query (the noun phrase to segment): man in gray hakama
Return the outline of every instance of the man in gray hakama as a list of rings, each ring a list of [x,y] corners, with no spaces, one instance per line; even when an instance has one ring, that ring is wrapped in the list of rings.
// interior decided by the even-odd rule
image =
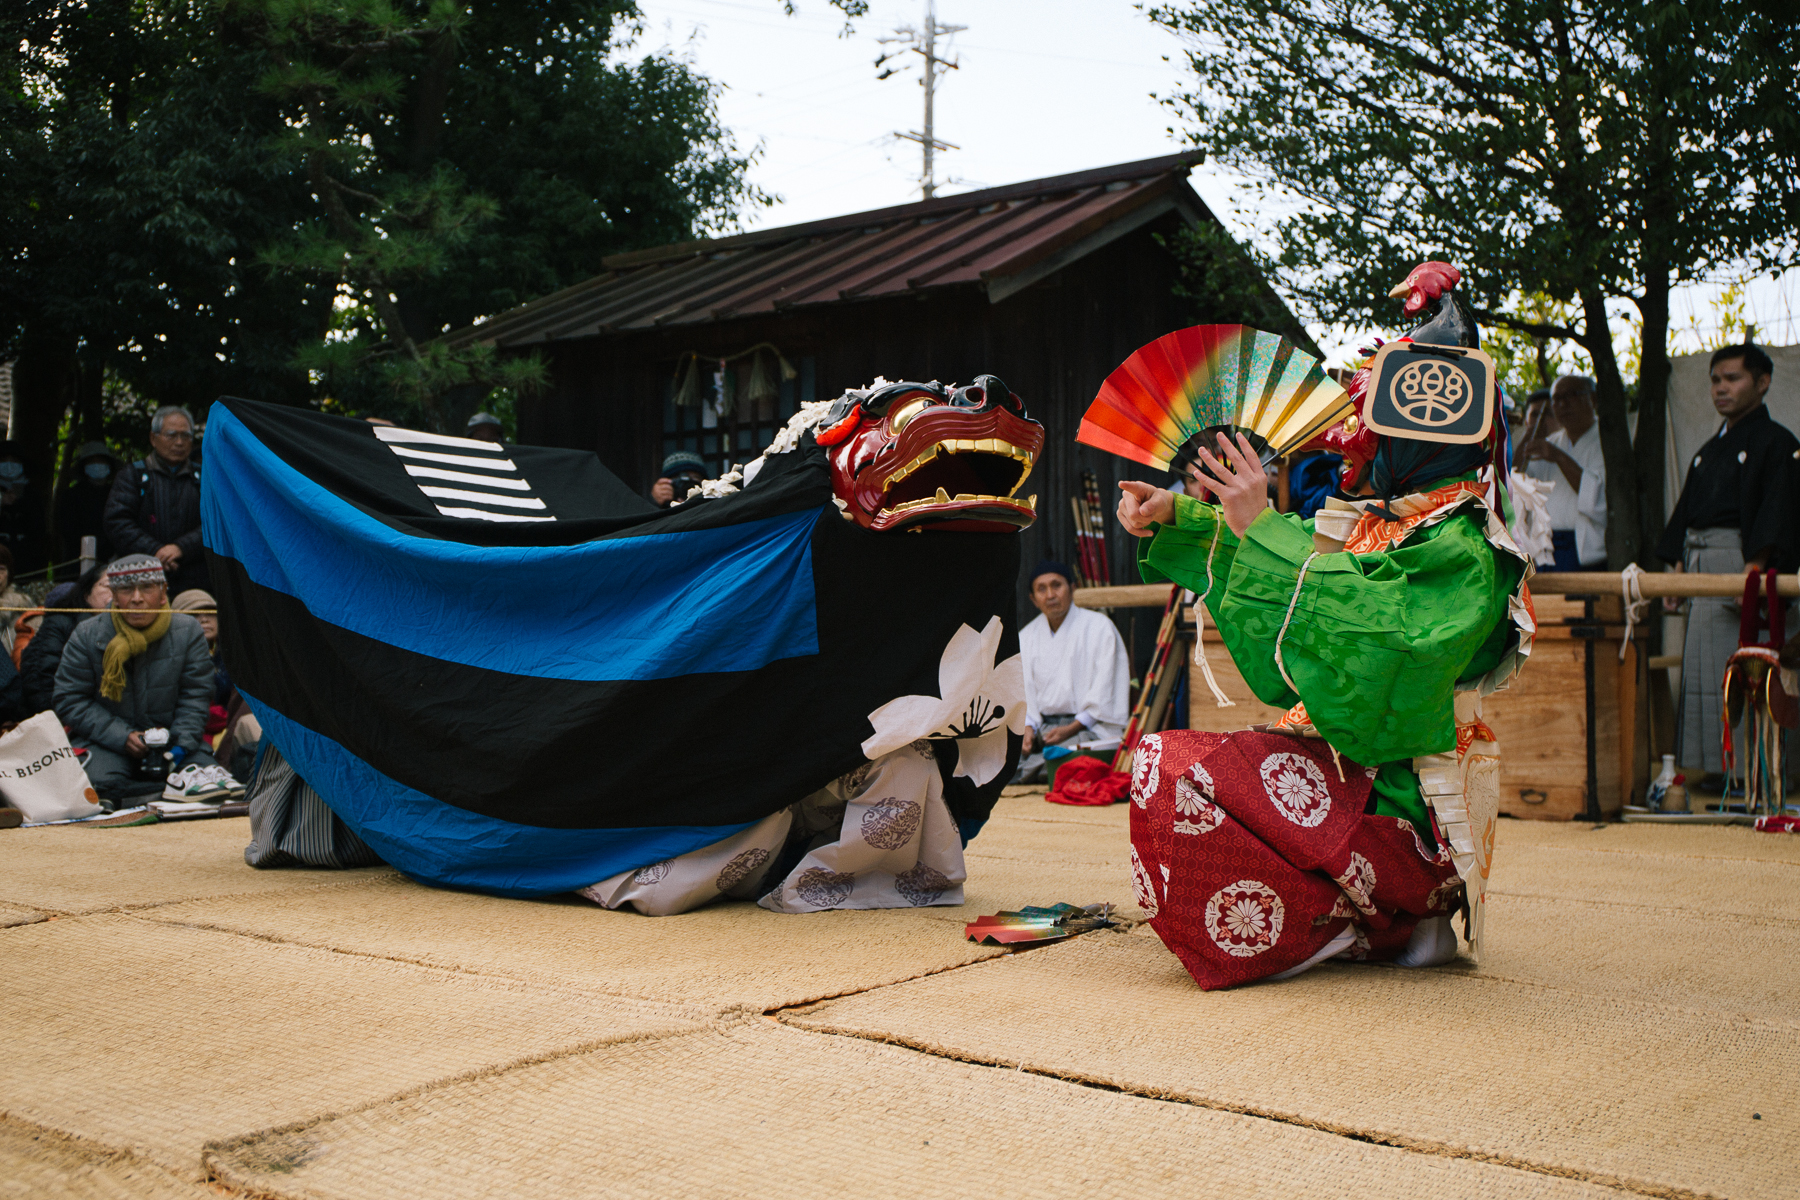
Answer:
[[[1656,550],[1677,571],[1740,575],[1751,567],[1792,572],[1800,562],[1793,511],[1800,477],[1800,440],[1772,419],[1762,401],[1772,379],[1772,362],[1760,348],[1748,343],[1719,350],[1712,358],[1712,399],[1724,422],[1691,460],[1683,490]],[[1705,770],[1699,791],[1723,791],[1722,680],[1728,659],[1738,647],[1741,607],[1737,598],[1706,597],[1689,600],[1682,668],[1682,695],[1677,708],[1677,749],[1680,764]],[[1797,629],[1795,606],[1787,606],[1787,629]]]

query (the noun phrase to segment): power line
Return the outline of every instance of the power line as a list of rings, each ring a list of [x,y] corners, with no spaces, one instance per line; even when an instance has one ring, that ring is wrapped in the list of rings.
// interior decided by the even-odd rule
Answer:
[[[902,49],[884,53],[874,61],[878,70],[891,60],[907,52],[921,54],[925,64],[920,83],[924,91],[924,119],[922,131],[896,131],[894,136],[917,143],[922,147],[923,165],[920,181],[924,200],[933,198],[937,187],[934,171],[934,156],[937,150],[953,150],[961,147],[936,139],[934,124],[934,97],[939,81],[948,70],[959,69],[959,61],[938,57],[937,40],[939,36],[950,37],[968,27],[939,24],[935,15],[935,0],[927,0],[925,24],[922,31],[909,25],[896,27],[893,36],[878,38],[878,42],[885,45],[899,45]],[[878,82],[908,69],[903,65],[887,69],[877,76]]]

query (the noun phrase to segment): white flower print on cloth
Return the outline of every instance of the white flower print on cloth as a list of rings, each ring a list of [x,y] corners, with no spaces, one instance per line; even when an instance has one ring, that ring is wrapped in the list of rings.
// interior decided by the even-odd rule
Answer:
[[[1212,801],[1213,780],[1202,764],[1196,763],[1176,782],[1174,802],[1177,815],[1172,829],[1176,834],[1199,835],[1211,832],[1222,824],[1225,815],[1222,809]]]
[[[1375,912],[1372,894],[1376,881],[1376,874],[1372,863],[1360,853],[1352,852],[1348,864],[1343,873],[1335,878],[1353,903],[1366,914]]]
[[[979,634],[963,623],[946,646],[939,664],[939,696],[903,696],[885,703],[867,716],[875,732],[861,746],[864,756],[873,761],[918,739],[955,739],[959,757],[954,776],[968,776],[978,787],[991,781],[1005,767],[1008,731],[1021,736],[1026,726],[1023,663],[1017,654],[1001,662],[994,661],[1002,633],[1002,620],[995,615]]]
[[[1242,880],[1218,891],[1208,901],[1204,915],[1205,928],[1215,944],[1233,957],[1251,957],[1266,951],[1278,942],[1284,921],[1285,907],[1277,893],[1266,884],[1255,880]]]
[[[1132,882],[1136,900],[1148,918],[1157,916],[1159,905],[1152,879],[1143,864],[1136,848],[1132,846],[1131,853]]]
[[[1309,828],[1319,825],[1329,814],[1331,799],[1326,779],[1320,767],[1310,759],[1294,753],[1275,753],[1266,758],[1259,769],[1268,798],[1280,813],[1295,824]]]
[[[1149,796],[1154,793],[1160,783],[1159,768],[1162,750],[1160,735],[1150,734],[1140,740],[1134,752],[1131,791],[1133,802],[1140,808],[1146,808]]]

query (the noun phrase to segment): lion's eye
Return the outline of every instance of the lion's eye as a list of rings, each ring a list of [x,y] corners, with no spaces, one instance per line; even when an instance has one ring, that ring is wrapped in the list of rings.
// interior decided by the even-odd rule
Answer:
[[[920,398],[909,402],[896,409],[890,416],[890,432],[897,433],[902,431],[910,420],[930,405],[930,400]]]

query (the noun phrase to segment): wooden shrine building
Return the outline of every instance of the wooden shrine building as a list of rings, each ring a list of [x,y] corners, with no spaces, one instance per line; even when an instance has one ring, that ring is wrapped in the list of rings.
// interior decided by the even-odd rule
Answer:
[[[1045,556],[1076,563],[1071,501],[1085,468],[1096,473],[1108,515],[1119,477],[1150,477],[1145,469],[1074,443],[1078,421],[1106,375],[1141,344],[1198,319],[1240,321],[1242,313],[1201,313],[1177,295],[1178,265],[1162,240],[1184,227],[1218,223],[1185,179],[1197,157],[1189,153],[1027,182],[803,224],[622,254],[605,260],[606,273],[446,337],[546,356],[550,386],[518,406],[520,442],[592,449],[627,484],[646,492],[666,452],[697,450],[717,473],[755,456],[802,401],[830,398],[876,378],[966,382],[981,372],[1000,376],[1047,429],[1044,453],[1024,490],[1039,494],[1039,518],[1021,548],[1026,567]],[[1107,538],[1112,578],[1135,583],[1129,548],[1111,520]],[[1299,329],[1264,282],[1248,285],[1286,318],[1285,334]]]

